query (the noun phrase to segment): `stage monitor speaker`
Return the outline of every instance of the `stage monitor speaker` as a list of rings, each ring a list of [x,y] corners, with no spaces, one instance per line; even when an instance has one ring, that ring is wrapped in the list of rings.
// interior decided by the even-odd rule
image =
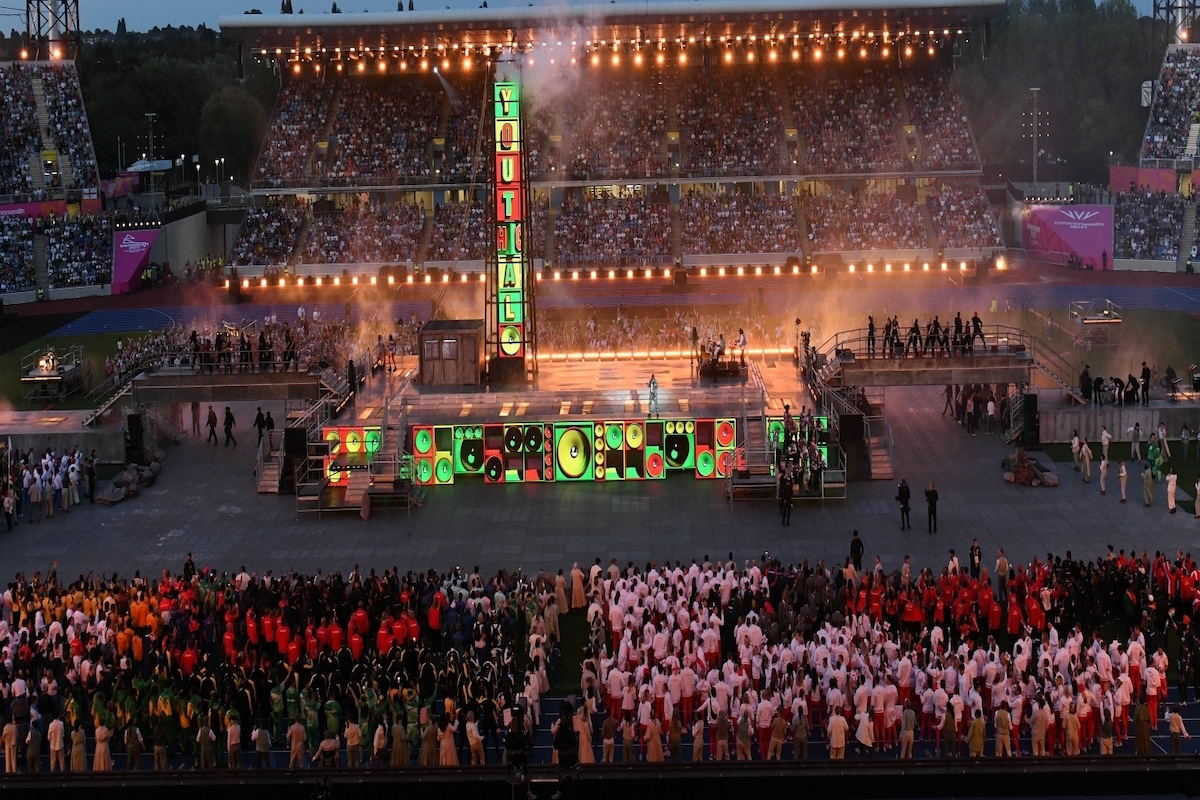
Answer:
[[[438,281],[441,279],[442,269],[438,267],[427,267],[425,270],[426,275],[429,276],[432,281]]]
[[[688,281],[688,275],[686,270],[682,269],[678,269],[672,274],[673,281],[675,285],[687,285]]]
[[[143,464],[145,460],[145,448],[143,422],[141,414],[129,414],[127,418],[127,431],[125,459],[127,463]]]
[[[1023,394],[1022,403],[1023,424],[1021,441],[1023,446],[1026,450],[1040,450],[1040,420],[1038,408],[1038,395],[1034,393]]]
[[[303,428],[298,428],[288,427],[284,429],[284,438],[283,445],[285,457],[291,459],[304,459],[307,455],[307,431]]]

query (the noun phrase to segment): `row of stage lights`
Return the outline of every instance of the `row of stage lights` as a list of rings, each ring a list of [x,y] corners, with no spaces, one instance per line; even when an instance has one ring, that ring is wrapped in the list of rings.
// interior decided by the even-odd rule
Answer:
[[[534,273],[537,281],[587,280],[648,279],[672,279],[675,271],[669,268],[641,268],[637,269],[580,270],[544,269]],[[681,270],[691,275],[707,277],[807,275],[819,276],[824,270],[817,265],[784,267],[704,267]],[[242,289],[258,286],[262,288],[296,286],[360,286],[359,276],[311,277],[241,279]],[[881,264],[882,272],[948,272],[953,268],[949,262],[942,262],[938,265],[922,261],[919,269],[909,261],[901,265]],[[435,283],[434,277],[427,273],[422,276],[407,275],[399,282],[393,274],[386,277],[386,285],[393,286],[398,282],[408,285]],[[875,263],[866,263],[861,271],[855,263],[847,265],[847,273],[876,273]],[[457,276],[457,283],[467,283],[477,279],[471,276],[478,274],[478,282],[486,282],[486,275],[479,273],[462,273]],[[363,280],[364,285],[379,286],[377,275]],[[444,272],[436,282],[452,283],[451,275]],[[1005,269],[1006,263],[1001,257],[995,263],[996,269]],[[959,271],[966,272],[970,265],[962,260],[958,265]],[[225,288],[231,288],[231,279],[225,279]]]
[[[720,59],[726,63],[752,63],[758,60],[773,62],[787,59],[790,44],[790,60],[820,62],[827,59],[887,59],[901,52],[909,59],[924,48],[929,56],[936,56],[938,44],[945,46],[953,34],[950,29],[943,29],[941,37],[934,31],[892,35],[886,32],[877,37],[875,33],[809,34],[807,39],[799,35],[717,37],[717,44],[726,50]],[[379,72],[387,72],[390,58],[402,72],[408,70],[410,57],[420,70],[437,69],[450,70],[455,63],[451,56],[461,56],[461,68],[470,71],[476,59],[486,60],[505,52],[527,54],[530,66],[537,64],[533,57],[538,49],[531,43],[523,45],[454,44],[448,47],[444,44],[431,47],[423,45],[334,48],[274,48],[273,60],[289,62],[295,74],[302,73],[304,63],[310,63],[318,74],[323,67],[317,59],[332,60],[335,71],[342,72],[348,61],[355,72],[364,73],[368,70],[366,59],[373,59]],[[600,65],[603,55],[611,54],[612,65],[622,64],[623,56],[639,67],[648,60],[644,49],[652,52],[655,64],[663,65],[669,60],[666,50],[671,43],[666,40],[588,40],[583,46],[577,41],[570,42],[570,65],[578,64],[577,49],[595,65]],[[681,65],[688,63],[687,47],[696,43],[697,37],[677,37],[674,42],[679,51],[675,59]],[[272,58],[272,52],[262,47],[260,57]],[[543,41],[541,47],[564,47],[561,41],[556,45]],[[703,44],[713,44],[712,36],[704,38]],[[766,48],[765,55],[758,53],[760,43]],[[553,66],[557,60],[552,54],[548,59]],[[738,59],[735,49],[744,55]]]

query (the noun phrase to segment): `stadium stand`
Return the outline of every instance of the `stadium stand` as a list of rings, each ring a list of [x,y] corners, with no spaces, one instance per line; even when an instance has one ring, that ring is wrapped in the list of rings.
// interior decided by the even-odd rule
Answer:
[[[555,224],[555,263],[563,265],[582,264],[607,264],[617,266],[650,258],[667,257],[671,251],[671,215],[669,206],[651,203],[639,195],[622,198],[602,194],[598,197],[581,200],[570,198],[558,209]]]
[[[65,155],[70,161],[76,185],[80,187],[98,187],[99,176],[93,144],[78,78],[74,65],[70,63],[57,63],[41,66],[41,74],[49,119],[48,131],[60,156]]]
[[[1114,209],[1114,258],[1164,260],[1177,260],[1183,226],[1184,200],[1175,193],[1141,191],[1130,193],[1122,191],[1117,196]]]
[[[448,121],[441,180],[446,183],[470,183],[473,177],[478,184],[488,179],[490,161],[488,140],[479,141],[479,124],[482,96],[477,90],[451,102],[451,115]]]
[[[876,69],[848,75],[829,69],[793,73],[790,83],[793,107],[806,146],[801,159],[801,171],[823,173],[898,171],[906,167],[898,146],[897,137],[899,114],[895,88],[889,73]]]
[[[928,246],[919,209],[915,201],[902,199],[890,194],[867,195],[841,189],[836,189],[828,193],[819,195],[806,195],[803,202],[811,249],[815,251],[855,251],[922,248]]]
[[[926,201],[942,248],[984,248],[1001,246],[1001,241],[996,223],[984,194],[976,188],[968,190],[944,185],[940,190],[928,193]]]
[[[1186,46],[1171,48],[1165,55],[1155,91],[1154,102],[1149,115],[1141,155],[1146,158],[1179,158],[1186,146],[1190,126],[1195,120],[1196,111],[1200,106],[1200,48]]]
[[[412,261],[416,255],[425,218],[423,207],[410,203],[383,205],[371,203],[328,214],[315,214],[306,237],[300,259],[301,264],[385,263]]]
[[[663,71],[627,70],[600,70],[588,76],[586,91],[571,92],[564,97],[562,107],[563,133],[569,149],[566,159],[569,180],[617,177],[656,177],[668,174],[668,162],[663,149],[667,125],[667,99]]]
[[[286,264],[294,248],[305,213],[303,207],[279,198],[269,198],[265,206],[251,209],[247,214],[229,258],[229,263],[234,266],[260,265],[275,266]]]
[[[336,150],[322,177],[323,184],[329,186],[365,186],[416,181],[428,182],[431,176],[430,151],[443,95],[441,90],[422,78],[394,79],[373,77],[345,81],[343,85],[341,104],[334,124],[331,144]]]
[[[328,84],[315,81],[298,81],[284,84],[280,91],[255,172],[255,183],[277,187],[302,178],[317,135],[324,125],[333,90]]]
[[[4,293],[28,290],[34,288],[35,279],[34,253],[33,249],[34,219],[17,215],[9,217],[0,217],[0,292]]]
[[[739,193],[707,195],[690,192],[681,201],[681,214],[683,226],[683,254],[754,253],[798,252],[801,245],[795,221],[793,197],[784,195],[767,195],[751,196]]]
[[[29,68],[19,64],[13,64],[0,70],[0,117],[3,125],[4,147],[0,148],[0,194],[29,193],[34,189],[29,165],[31,156],[36,156],[40,148],[36,116],[36,104]]]
[[[51,289],[69,286],[102,285],[111,283],[113,262],[113,229],[111,215],[79,215],[67,218],[52,218],[43,222],[42,227],[47,236],[46,260],[48,284]]]
[[[905,97],[911,118],[921,132],[922,150],[922,166],[927,169],[980,169],[980,161],[971,136],[966,112],[952,75],[947,71],[938,70],[930,73],[904,72],[902,79]]]
[[[782,106],[774,85],[760,68],[743,69],[715,67],[707,71],[692,70],[680,73],[680,88],[677,112],[687,146],[686,173],[692,176],[744,176],[781,174],[783,165],[780,156]]]
[[[490,227],[486,222],[484,206],[479,203],[472,203],[464,221],[464,203],[448,203],[435,208],[432,234],[425,261],[468,261],[485,259],[491,242]]]

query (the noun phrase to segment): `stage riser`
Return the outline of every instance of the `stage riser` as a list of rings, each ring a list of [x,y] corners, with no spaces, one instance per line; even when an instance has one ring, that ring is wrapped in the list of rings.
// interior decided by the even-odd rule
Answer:
[[[1140,423],[1143,454],[1151,432],[1156,431],[1160,422],[1165,423],[1170,441],[1176,441],[1185,421],[1192,432],[1200,422],[1200,405],[1182,405],[1160,408],[1135,406],[1072,408],[1049,408],[1043,403],[1040,412],[1040,433],[1042,443],[1069,443],[1075,430],[1092,444],[1100,445],[1101,426],[1105,426],[1115,441],[1128,442],[1131,435],[1128,431],[1136,423]]]

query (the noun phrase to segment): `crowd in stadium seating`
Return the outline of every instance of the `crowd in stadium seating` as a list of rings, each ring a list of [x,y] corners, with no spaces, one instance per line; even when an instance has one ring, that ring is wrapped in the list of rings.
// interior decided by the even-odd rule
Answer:
[[[261,265],[269,266],[286,264],[292,252],[306,212],[302,206],[273,198],[264,206],[253,208],[248,212],[230,256],[229,263],[234,266]]]
[[[31,217],[19,216],[0,217],[0,292],[12,292],[29,290],[35,287],[35,274],[33,242],[35,220]]]
[[[415,257],[424,222],[423,207],[410,203],[399,203],[387,205],[370,203],[327,214],[315,214],[309,228],[300,261],[311,264],[379,263],[412,261]]]
[[[53,64],[41,67],[41,74],[49,118],[48,133],[53,140],[60,156],[69,158],[76,184],[81,187],[93,187],[98,185],[99,176],[94,149],[77,74],[73,64]]]
[[[316,138],[324,125],[332,93],[331,85],[318,81],[296,81],[285,83],[280,90],[255,173],[255,180],[280,185],[284,180],[302,178]]]
[[[685,168],[688,174],[698,176],[774,175],[783,171],[780,154],[782,106],[771,77],[756,69],[736,70],[714,66],[709,72],[688,72],[680,88],[676,114],[683,129],[687,150]]]
[[[734,192],[712,195],[689,192],[681,201],[683,232],[682,244],[684,255],[722,253],[774,253],[798,251],[801,245],[796,226],[793,198],[788,195],[750,195]]]
[[[922,134],[922,163],[925,168],[948,169],[978,169],[981,163],[972,141],[966,113],[952,75],[944,70],[928,73],[905,72],[902,77],[905,96],[911,118]]]
[[[942,248],[976,248],[999,247],[1001,242],[996,223],[985,195],[977,189],[965,190],[950,186],[944,186],[939,190],[930,192],[926,200]]]
[[[484,206],[478,203],[472,203],[464,219],[465,203],[448,203],[435,208],[432,235],[425,257],[425,261],[465,261],[486,259],[488,248],[493,246],[492,226],[487,224]]]
[[[928,246],[919,208],[914,200],[909,200],[883,193],[867,195],[845,190],[836,190],[820,195],[806,195],[803,202],[811,248],[816,251],[850,251],[923,248]]]
[[[1200,50],[1193,48],[1185,48],[1167,52],[1157,84],[1142,149],[1143,158],[1178,158],[1183,154],[1187,141],[1190,125],[1196,121],[1196,110],[1200,105]]]
[[[67,218],[51,218],[42,222],[42,229],[48,237],[46,251],[47,278],[50,289],[68,286],[103,285],[112,283],[113,256],[113,233],[112,216],[105,214],[95,215],[79,215]]]
[[[896,171],[905,167],[897,141],[899,117],[896,94],[890,73],[875,71],[844,75],[832,70],[807,70],[793,74],[791,82],[792,101],[796,121],[803,135],[805,150],[801,156],[801,168],[807,172],[851,172]]]
[[[1114,258],[1174,260],[1178,257],[1184,210],[1182,197],[1176,193],[1141,191],[1131,193],[1122,191],[1117,196],[1114,209]]]
[[[482,184],[488,179],[490,159],[489,152],[491,142],[486,136],[479,140],[479,124],[481,104],[480,92],[466,94],[451,103],[451,115],[448,122],[442,169],[440,180],[446,183],[468,183],[474,178],[475,182]]]
[[[561,113],[567,150],[563,158],[570,180],[611,177],[648,177],[665,175],[668,165],[663,149],[667,123],[667,96],[662,72],[640,72],[630,74],[614,70],[588,76],[586,91],[573,92],[564,98]]]
[[[621,198],[605,195],[580,201],[573,198],[567,198],[557,212],[555,227],[555,264],[566,266],[572,264],[603,263],[618,265],[652,257],[665,257],[671,254],[671,213],[669,205],[652,203],[640,195]]]
[[[3,129],[4,145],[0,150],[0,194],[27,193],[34,189],[30,168],[30,157],[38,158],[40,154],[40,140],[37,127],[36,106],[29,69],[19,64],[13,64],[0,70],[0,123]]]
[[[340,106],[333,128],[331,146],[336,148],[321,179],[325,185],[346,185],[369,184],[399,180],[428,180],[430,176],[430,145],[437,125],[443,94],[427,82],[415,80],[398,81],[348,80],[343,86]]]

